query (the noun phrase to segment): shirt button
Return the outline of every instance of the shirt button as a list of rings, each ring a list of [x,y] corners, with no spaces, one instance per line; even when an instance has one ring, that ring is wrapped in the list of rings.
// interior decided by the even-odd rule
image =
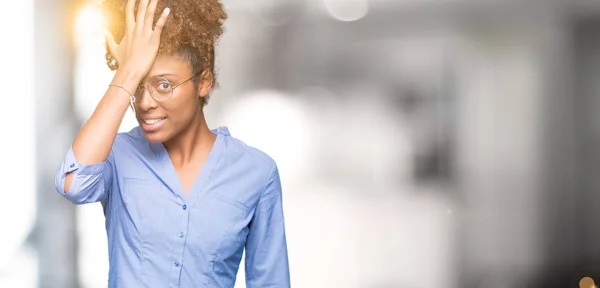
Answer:
[[[182,210],[186,210],[187,209],[187,205],[184,204],[182,208],[184,209]]]
[[[180,267],[180,263],[177,261],[175,261],[174,264],[175,267]]]
[[[180,232],[178,236],[179,238],[183,238],[184,237],[184,233],[182,232]]]
[[[69,167],[72,168],[76,165],[73,163],[72,164],[71,163]]]

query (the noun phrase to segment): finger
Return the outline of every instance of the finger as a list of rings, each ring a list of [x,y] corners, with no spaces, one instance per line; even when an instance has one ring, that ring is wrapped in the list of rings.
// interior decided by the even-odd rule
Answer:
[[[106,40],[106,44],[110,53],[113,57],[115,57],[118,46],[118,45],[115,40],[113,34],[106,30],[103,30],[103,34],[104,34]]]
[[[126,29],[128,30],[133,28],[135,24],[134,9],[135,4],[135,0],[129,0],[127,1],[126,10]]]
[[[160,39],[160,35],[163,28],[164,27],[170,12],[170,10],[168,7],[164,9],[162,14],[159,19],[158,19],[154,29],[153,36],[154,37],[156,37]]]
[[[144,19],[146,12],[148,4],[148,0],[140,0],[138,7],[136,22],[138,29],[143,28],[144,23]]]
[[[153,24],[155,13],[156,8],[158,1],[159,0],[151,0],[146,13],[145,26],[151,30],[153,26],[152,27]]]

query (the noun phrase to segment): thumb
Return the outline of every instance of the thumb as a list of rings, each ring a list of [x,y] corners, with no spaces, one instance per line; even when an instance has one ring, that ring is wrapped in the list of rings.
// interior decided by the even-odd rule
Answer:
[[[116,58],[116,53],[118,46],[118,45],[115,40],[113,34],[106,30],[103,30],[103,34],[104,34],[106,40],[106,44],[111,55]]]

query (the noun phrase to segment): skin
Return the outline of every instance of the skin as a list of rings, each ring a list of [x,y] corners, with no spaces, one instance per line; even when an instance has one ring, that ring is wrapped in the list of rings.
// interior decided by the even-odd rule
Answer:
[[[200,171],[216,139],[216,135],[211,132],[206,122],[202,107],[204,99],[209,93],[212,84],[211,73],[205,70],[201,75],[201,81],[189,80],[173,90],[173,96],[167,101],[159,102],[152,98],[149,92],[145,90],[141,98],[136,103],[136,117],[141,127],[144,119],[166,118],[158,130],[149,132],[143,129],[146,139],[150,142],[162,142],[168,152],[187,196],[193,183]],[[157,57],[146,79],[160,75],[175,85],[179,84],[192,76],[192,70],[189,63],[174,56],[161,56]]]
[[[128,0],[126,11],[126,32],[124,38],[117,44],[110,33],[106,34],[107,44],[111,53],[120,65],[111,83],[118,86],[110,86],[101,100],[90,118],[84,125],[72,144],[73,152],[78,162],[85,164],[101,163],[107,159],[130,101],[130,96],[145,79],[160,74],[173,74],[166,78],[176,84],[192,76],[190,64],[173,55],[157,55],[161,33],[169,14],[168,8],[163,11],[157,22],[153,23],[154,16],[158,0],[140,0],[138,8],[138,14],[134,15],[135,0]],[[208,70],[203,72],[200,81],[188,81],[174,90],[172,98],[164,102],[155,101],[146,90],[136,104],[136,117],[139,123],[146,117],[162,116],[167,118],[159,130],[151,132],[143,131],[147,140],[153,142],[162,142],[166,149],[176,170],[186,195],[200,171],[217,137],[207,127],[202,108],[203,98],[207,96],[212,85],[212,76]],[[64,192],[68,193],[73,179],[73,174],[69,173],[65,178]]]

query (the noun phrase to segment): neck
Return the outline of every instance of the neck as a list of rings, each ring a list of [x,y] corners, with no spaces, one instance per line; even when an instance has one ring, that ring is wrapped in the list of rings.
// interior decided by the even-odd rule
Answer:
[[[201,107],[199,111],[187,127],[177,135],[163,143],[174,165],[179,166],[187,164],[197,160],[200,158],[203,159],[207,157],[216,139],[216,135],[210,131],[206,121]]]

